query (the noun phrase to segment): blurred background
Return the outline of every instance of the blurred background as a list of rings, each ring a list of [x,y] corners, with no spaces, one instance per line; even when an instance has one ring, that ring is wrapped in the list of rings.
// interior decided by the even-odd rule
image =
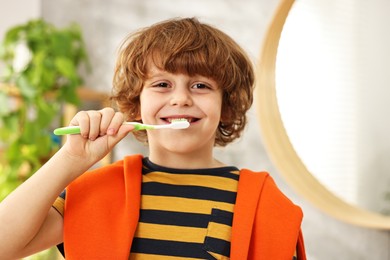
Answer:
[[[163,1],[153,0],[113,0],[109,1],[97,0],[0,0],[0,40],[3,40],[7,31],[14,26],[23,24],[33,19],[41,18],[60,28],[65,27],[74,22],[79,25],[85,42],[85,49],[89,58],[91,70],[81,69],[80,74],[84,81],[82,85],[102,95],[110,93],[114,64],[117,50],[123,38],[131,32],[141,27],[147,26],[165,19],[176,17],[198,17],[201,21],[214,25],[231,36],[247,51],[253,62],[257,64],[262,44],[269,25],[281,0],[215,0],[211,1],[203,0],[194,1],[182,0],[167,0]],[[386,230],[379,230],[360,227],[345,223],[331,217],[319,210],[305,199],[300,196],[287,184],[270,159],[263,142],[256,111],[252,109],[248,112],[249,122],[243,137],[238,141],[223,149],[218,149],[215,156],[227,164],[259,171],[268,170],[285,194],[295,203],[301,206],[304,212],[303,229],[308,259],[314,260],[337,259],[357,260],[361,259],[380,260],[390,260],[390,232]],[[118,145],[112,155],[112,160],[117,160],[130,153],[142,153],[147,155],[147,150],[130,136]],[[87,94],[83,94],[77,109],[82,108],[89,99]],[[0,69],[5,71],[7,66],[0,64]],[[49,259],[53,259],[53,255],[39,257]],[[0,168],[0,178],[5,171]],[[37,255],[27,259],[39,259]],[[5,184],[1,184],[0,189],[5,189]],[[96,100],[100,101],[100,95]]]

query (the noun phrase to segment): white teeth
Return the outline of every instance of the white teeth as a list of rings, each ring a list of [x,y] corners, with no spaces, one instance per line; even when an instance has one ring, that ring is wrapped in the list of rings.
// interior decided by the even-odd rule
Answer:
[[[168,118],[168,120],[171,124],[173,122],[184,121],[191,122],[191,119],[183,118]]]

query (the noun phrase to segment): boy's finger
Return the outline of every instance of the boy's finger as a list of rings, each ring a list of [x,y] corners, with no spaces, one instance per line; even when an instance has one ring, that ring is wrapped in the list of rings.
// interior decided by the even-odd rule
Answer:
[[[115,113],[114,109],[110,108],[103,108],[103,109],[98,112],[100,112],[102,116],[100,124],[100,135],[105,135],[114,117]]]
[[[124,117],[122,113],[120,112],[116,112],[112,118],[107,130],[107,134],[109,135],[113,135],[117,133],[119,129],[122,125],[124,120]]]
[[[75,116],[70,122],[69,126],[79,126],[80,128],[81,133],[80,133],[84,138],[88,138],[89,136],[90,125],[89,121],[89,117],[86,111],[79,111]]]
[[[88,111],[89,121],[90,126],[89,133],[89,138],[90,140],[94,140],[99,136],[101,135],[101,124],[102,116],[101,112],[97,111]]]

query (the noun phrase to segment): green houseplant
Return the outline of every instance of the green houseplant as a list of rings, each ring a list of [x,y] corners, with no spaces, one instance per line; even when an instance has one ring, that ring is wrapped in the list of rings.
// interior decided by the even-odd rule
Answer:
[[[6,33],[3,41],[0,46],[0,63],[4,68],[1,76],[0,99],[0,201],[11,191],[35,172],[59,147],[59,142],[52,134],[53,125],[60,123],[61,103],[78,104],[77,89],[83,81],[80,71],[80,65],[88,65],[84,67],[89,69],[88,58],[80,27],[76,23],[60,29],[42,19],[36,19],[23,24],[10,28]]]

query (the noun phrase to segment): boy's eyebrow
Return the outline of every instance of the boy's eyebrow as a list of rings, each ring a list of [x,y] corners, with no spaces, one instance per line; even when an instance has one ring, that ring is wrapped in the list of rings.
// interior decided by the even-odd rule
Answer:
[[[162,72],[158,72],[153,74],[153,73],[148,72],[146,75],[145,81],[146,80],[154,80],[152,79],[160,77],[164,76],[164,73]]]
[[[162,76],[167,73],[167,72],[154,66],[152,66],[148,68],[146,72],[146,78],[148,79],[156,77]]]

